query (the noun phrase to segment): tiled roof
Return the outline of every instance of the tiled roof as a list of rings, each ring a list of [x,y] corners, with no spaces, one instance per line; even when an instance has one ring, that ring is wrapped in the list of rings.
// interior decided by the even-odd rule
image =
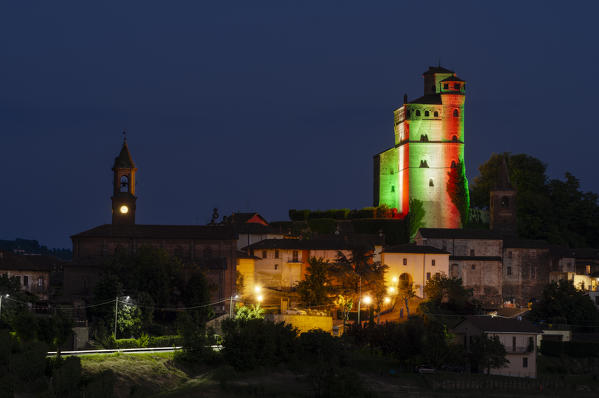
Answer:
[[[443,67],[439,66],[429,66],[428,70],[424,72],[423,71],[423,75],[437,73],[449,73],[453,74],[454,72]]]
[[[126,140],[125,140],[123,144],[123,146],[119,155],[115,158],[115,162],[113,168],[135,168],[135,165],[130,154]]]
[[[442,104],[441,95],[439,94],[429,94],[408,102],[408,104]]]
[[[350,250],[356,248],[365,246],[371,248],[376,244],[381,243],[375,238],[371,239],[359,238],[356,237],[347,239],[339,238],[337,239],[320,237],[316,239],[266,239],[243,248],[252,250],[271,249],[304,250]]]
[[[456,328],[466,322],[470,323],[483,332],[489,333],[493,332],[504,333],[542,333],[542,329],[525,319],[496,317],[484,316],[470,316],[456,327]]]
[[[2,251],[0,254],[0,270],[6,271],[15,270],[44,271],[50,271],[52,265],[64,264],[66,262],[55,257],[42,255],[19,255]]]
[[[440,239],[470,239],[493,240],[501,240],[501,235],[493,231],[482,229],[460,229],[438,228],[422,228],[418,231],[423,238]]]
[[[121,225],[105,224],[71,236],[71,238],[101,237],[112,238],[164,239],[188,239],[211,240],[233,240],[237,239],[237,235],[230,226],[225,226],[176,225]]]
[[[402,244],[404,245],[399,245],[388,247],[383,250],[384,253],[414,253],[435,254],[450,254],[449,252],[430,246],[424,245],[420,246],[412,244]]]
[[[450,262],[451,260],[460,261],[470,261],[468,260],[475,261],[502,261],[502,257],[498,256],[450,256]]]
[[[446,78],[440,81],[443,82],[450,82],[452,81],[463,82],[465,81],[456,76],[451,76],[447,78]]]

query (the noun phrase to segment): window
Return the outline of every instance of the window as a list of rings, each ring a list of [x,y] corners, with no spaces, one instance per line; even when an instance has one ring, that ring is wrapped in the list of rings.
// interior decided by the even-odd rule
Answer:
[[[43,288],[44,284],[44,280],[43,277],[39,277],[38,280],[37,286],[40,288]]]
[[[275,256],[274,256],[277,260],[279,257],[279,251],[277,248],[275,251]]]
[[[470,256],[475,256],[475,250],[474,249],[470,249]]]
[[[432,273],[428,272],[426,274],[426,279],[427,281],[430,280],[431,276],[431,274]]]
[[[278,270],[278,264],[274,264],[274,270]]]
[[[586,265],[585,270],[586,270],[586,274],[590,275],[591,271],[591,267],[590,265]]]
[[[403,258],[403,265],[407,265],[407,258]]]
[[[128,192],[129,186],[129,180],[127,176],[123,175],[120,179],[120,192]]]
[[[435,276],[437,279],[440,278],[441,275],[438,271],[436,274],[435,272]]]
[[[436,260],[434,259],[431,260],[431,265],[434,266],[436,265]]]
[[[453,161],[451,163],[451,168],[455,168],[456,167],[456,163],[457,162]]]
[[[429,111],[425,111],[425,117],[429,117],[430,113]]]
[[[420,162],[420,166],[418,167],[423,168],[427,168],[429,167],[426,160],[421,160]]]
[[[529,337],[528,339],[528,343],[527,350],[529,352],[533,352],[535,347],[534,339],[533,337]]]
[[[522,360],[522,366],[523,368],[527,368],[528,366],[528,359],[527,357],[523,357]]]
[[[453,135],[452,137],[452,141],[456,142],[457,140],[458,142],[458,139],[456,135]]]
[[[507,268],[507,274],[508,276],[512,275],[512,268],[513,267],[509,266]]]
[[[294,250],[292,253],[292,258],[293,262],[298,262],[299,254],[297,250]]]
[[[416,116],[421,116],[421,114],[420,110],[416,110]]]
[[[508,258],[510,258],[511,260],[512,256],[512,251],[508,251]]]
[[[459,117],[459,112],[456,108],[453,112],[453,117]]]
[[[395,192],[395,188],[392,184],[391,188],[391,192]]]
[[[434,113],[434,117],[438,117],[439,115],[438,111],[435,111]]]
[[[28,287],[29,285],[29,277],[30,276],[26,275],[24,276],[23,277],[23,286]]]
[[[471,267],[472,270],[475,270],[476,269],[476,265],[474,264],[472,264]]]
[[[19,287],[21,284],[21,276],[19,275],[20,276],[16,276],[16,277],[18,281]]]
[[[426,134],[422,134],[420,138],[420,141],[423,142],[428,142],[428,136]]]
[[[446,82],[443,86],[444,89],[447,90],[449,89],[449,84],[447,83]]]
[[[516,351],[516,338],[514,335],[512,338],[512,351]]]
[[[262,252],[262,257],[263,259],[267,258],[267,252],[268,251],[264,250]]]
[[[461,89],[460,88],[460,84],[459,83],[455,83],[454,85],[454,89],[457,90]]]
[[[433,179],[429,179],[429,187],[434,187]]]
[[[530,275],[531,275],[531,279],[535,279],[536,277],[536,270],[534,266],[535,265],[531,266]]]

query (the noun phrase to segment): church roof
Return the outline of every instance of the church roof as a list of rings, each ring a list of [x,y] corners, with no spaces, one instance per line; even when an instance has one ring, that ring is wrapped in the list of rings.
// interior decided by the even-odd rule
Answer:
[[[442,104],[442,102],[440,94],[428,94],[430,95],[425,95],[414,100],[408,102],[408,104]]]
[[[446,78],[440,81],[443,82],[448,82],[452,81],[463,82],[465,81],[461,79],[456,76],[451,76],[447,78]]]
[[[452,74],[456,72],[452,71],[440,66],[429,66],[429,69],[423,73],[423,75],[439,73],[450,73]]]
[[[114,164],[113,169],[120,168],[136,168],[128,148],[126,139],[123,144],[122,148],[119,154],[115,159],[115,163]]]
[[[449,252],[430,246],[424,245],[420,246],[413,244],[401,244],[403,245],[398,245],[387,247],[382,251],[385,253],[410,253],[433,254],[450,254]]]
[[[237,239],[237,235],[231,227],[223,226],[180,225],[142,225],[138,224],[130,225],[126,225],[104,224],[71,236],[72,239],[81,238],[125,238],[148,239],[187,239],[210,240],[233,240]]]

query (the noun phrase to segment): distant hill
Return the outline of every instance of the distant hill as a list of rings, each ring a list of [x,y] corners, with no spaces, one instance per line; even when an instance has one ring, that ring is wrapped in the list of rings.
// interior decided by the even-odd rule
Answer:
[[[9,251],[17,254],[30,255],[50,255],[65,260],[72,260],[72,251],[69,249],[60,249],[54,248],[50,249],[46,246],[42,245],[41,246],[37,240],[32,240],[16,238],[15,240],[0,240],[0,251]]]

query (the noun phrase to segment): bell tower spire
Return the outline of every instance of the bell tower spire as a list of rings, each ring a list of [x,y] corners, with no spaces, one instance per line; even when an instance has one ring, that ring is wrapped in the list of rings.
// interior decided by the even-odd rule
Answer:
[[[123,135],[123,143],[122,148],[119,154],[115,159],[112,169],[114,177],[113,182],[113,194],[111,198],[112,202],[112,224],[135,224],[136,197],[135,194],[135,174],[137,170],[130,154],[126,137],[126,133],[124,130]]]

